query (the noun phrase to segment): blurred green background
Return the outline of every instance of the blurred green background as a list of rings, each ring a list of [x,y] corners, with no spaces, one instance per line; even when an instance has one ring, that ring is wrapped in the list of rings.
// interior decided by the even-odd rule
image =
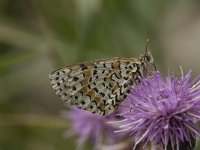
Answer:
[[[180,75],[179,65],[181,65],[186,73],[191,68],[194,76],[200,73],[199,63],[200,49],[200,0],[170,0],[166,1],[154,0],[45,0],[0,0],[0,150],[63,150],[75,148],[75,138],[63,138],[64,131],[69,128],[68,122],[60,116],[60,111],[66,108],[63,102],[58,99],[49,84],[48,74],[55,69],[59,67],[83,61],[117,56],[128,57],[137,57],[144,53],[147,37],[151,39],[150,47],[154,56],[157,67],[163,74],[166,74],[168,68]]]

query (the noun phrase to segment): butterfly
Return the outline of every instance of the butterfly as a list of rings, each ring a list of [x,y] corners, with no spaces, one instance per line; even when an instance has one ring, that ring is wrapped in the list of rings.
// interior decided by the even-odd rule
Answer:
[[[82,109],[98,114],[103,115],[107,115],[113,112],[117,107],[125,98],[127,94],[130,90],[132,86],[136,86],[140,81],[140,79],[150,75],[156,68],[154,64],[153,56],[146,46],[146,51],[144,55],[143,55],[138,58],[130,58],[116,57],[108,59],[103,59],[91,61],[87,61],[82,63],[70,65],[56,70],[52,72],[49,76],[51,84],[54,90],[59,97],[67,103],[74,105],[81,109]]]

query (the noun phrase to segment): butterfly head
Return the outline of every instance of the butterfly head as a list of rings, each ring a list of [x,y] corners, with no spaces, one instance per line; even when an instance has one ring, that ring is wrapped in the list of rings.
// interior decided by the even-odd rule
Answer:
[[[146,73],[147,76],[152,74],[152,72],[156,70],[156,66],[155,66],[153,57],[151,52],[149,48],[148,47],[149,39],[147,39],[146,51],[144,55],[141,57],[142,61],[143,62],[145,67]]]

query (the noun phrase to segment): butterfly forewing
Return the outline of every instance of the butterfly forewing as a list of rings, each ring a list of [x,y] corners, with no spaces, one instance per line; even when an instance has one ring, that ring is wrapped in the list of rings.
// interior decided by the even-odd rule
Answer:
[[[50,77],[51,84],[57,95],[63,99],[64,101],[83,109],[91,111],[91,112],[103,115],[106,115],[114,111],[116,107],[125,97],[127,93],[130,89],[132,85],[136,84],[138,81],[138,77],[141,73],[141,69],[142,65],[138,59],[130,58],[121,58],[115,57],[117,58],[99,60],[86,62],[65,67],[57,70],[51,73],[49,77]]]

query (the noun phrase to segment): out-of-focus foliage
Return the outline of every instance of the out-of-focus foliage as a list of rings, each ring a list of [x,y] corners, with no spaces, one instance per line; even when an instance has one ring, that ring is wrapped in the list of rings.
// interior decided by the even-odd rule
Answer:
[[[152,38],[151,47],[158,69],[165,73],[168,67],[179,70],[179,64],[188,69],[193,69],[195,73],[199,73],[198,65],[199,61],[195,56],[199,56],[199,50],[191,52],[194,49],[199,49],[200,29],[199,1],[195,0],[172,1],[148,0],[45,0],[1,0],[0,3],[0,149],[7,150],[59,150],[74,149],[75,139],[70,138],[66,139],[61,135],[68,127],[68,123],[64,118],[60,117],[60,111],[65,108],[64,102],[58,100],[49,84],[48,75],[51,71],[59,67],[86,60],[91,60],[99,58],[105,58],[117,56],[130,57],[137,57],[144,52],[147,37]],[[182,47],[177,48],[178,55],[174,50],[177,41]],[[191,45],[183,46],[188,43]],[[192,55],[189,56],[187,52]],[[179,37],[185,37],[184,39]]]

